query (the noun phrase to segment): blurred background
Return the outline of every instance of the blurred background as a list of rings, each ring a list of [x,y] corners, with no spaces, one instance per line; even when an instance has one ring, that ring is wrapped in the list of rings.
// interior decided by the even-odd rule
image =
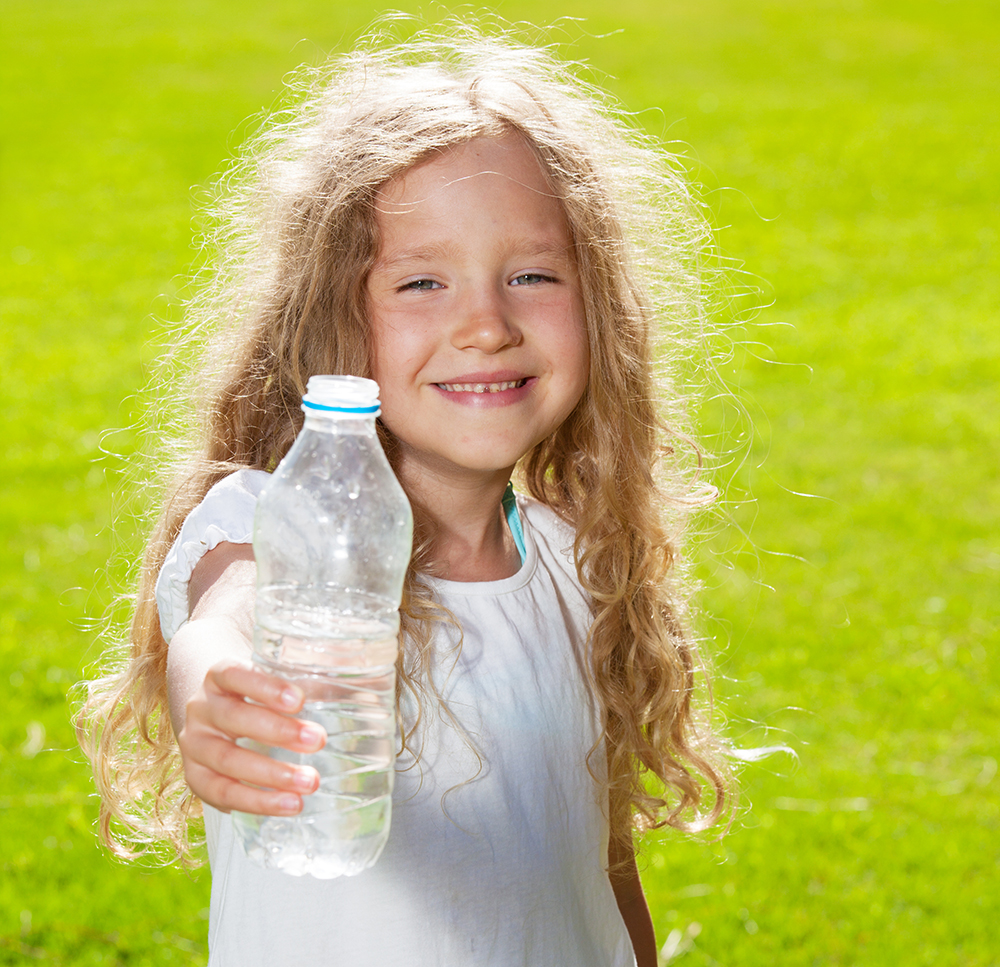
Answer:
[[[717,668],[716,695],[739,745],[785,743],[795,751],[744,768],[740,814],[725,839],[647,837],[642,869],[665,962],[714,965],[983,965],[999,963],[997,683],[1000,582],[1000,354],[997,185],[1000,181],[1000,16],[993,0],[618,0],[500,2],[492,9],[510,21],[571,18],[550,35],[564,56],[590,62],[593,79],[618,94],[652,136],[675,143],[703,191],[723,252],[746,268],[740,283],[759,292],[732,305],[743,320],[720,367],[734,397],[703,412],[706,433],[748,434],[744,460],[718,472],[733,524],[694,549],[705,584],[703,628]],[[4,0],[0,44],[0,391],[6,468],[0,494],[0,963],[204,964],[209,875],[119,864],[96,846],[91,778],[74,741],[66,692],[101,655],[94,627],[142,543],[142,490],[114,524],[113,498],[136,446],[149,367],[194,259],[193,214],[204,187],[251,129],[245,121],[274,103],[286,72],[349,47],[374,16],[368,5],[297,0],[259,6],[222,2]]]

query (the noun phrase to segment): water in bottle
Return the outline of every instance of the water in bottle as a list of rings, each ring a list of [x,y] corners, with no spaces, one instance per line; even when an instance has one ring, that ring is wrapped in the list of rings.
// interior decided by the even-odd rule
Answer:
[[[412,519],[408,502],[379,444],[374,423],[378,410],[377,385],[368,379],[328,376],[311,378],[303,403],[306,419],[301,433],[259,498],[253,542],[258,573],[253,662],[301,687],[307,699],[299,718],[317,721],[328,732],[328,743],[317,753],[305,755],[241,740],[241,744],[285,761],[314,766],[321,777],[318,791],[304,798],[304,811],[295,817],[269,817],[233,812],[233,825],[249,857],[257,863],[297,875],[308,873],[321,879],[355,874],[375,863],[389,835],[396,741],[394,710],[399,601],[412,544]]]

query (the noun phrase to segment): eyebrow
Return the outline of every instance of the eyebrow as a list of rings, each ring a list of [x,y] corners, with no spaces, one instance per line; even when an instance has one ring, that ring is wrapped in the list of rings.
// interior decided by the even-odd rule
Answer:
[[[454,242],[433,243],[418,249],[408,250],[389,258],[379,257],[375,263],[376,269],[391,270],[413,263],[424,263],[448,258],[455,254],[456,246]],[[572,242],[561,246],[549,240],[512,239],[508,247],[520,259],[553,258],[570,262],[574,261]]]
[[[376,267],[386,269],[392,269],[408,263],[435,261],[448,257],[453,252],[453,245],[447,242],[431,244],[421,248],[404,251],[391,258],[379,257],[376,262]]]

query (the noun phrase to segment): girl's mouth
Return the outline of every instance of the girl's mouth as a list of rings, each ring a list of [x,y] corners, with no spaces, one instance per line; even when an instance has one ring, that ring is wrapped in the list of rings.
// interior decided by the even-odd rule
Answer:
[[[446,392],[453,393],[459,393],[492,394],[522,387],[527,383],[527,377],[522,379],[497,382],[453,383],[437,383],[436,385]]]

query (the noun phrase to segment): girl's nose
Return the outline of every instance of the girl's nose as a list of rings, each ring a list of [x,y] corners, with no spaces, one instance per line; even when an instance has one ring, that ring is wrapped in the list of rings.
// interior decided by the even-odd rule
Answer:
[[[476,349],[485,354],[492,355],[505,348],[518,345],[522,339],[521,331],[505,309],[502,298],[496,294],[483,294],[462,308],[459,319],[452,332],[452,344],[458,349]]]

